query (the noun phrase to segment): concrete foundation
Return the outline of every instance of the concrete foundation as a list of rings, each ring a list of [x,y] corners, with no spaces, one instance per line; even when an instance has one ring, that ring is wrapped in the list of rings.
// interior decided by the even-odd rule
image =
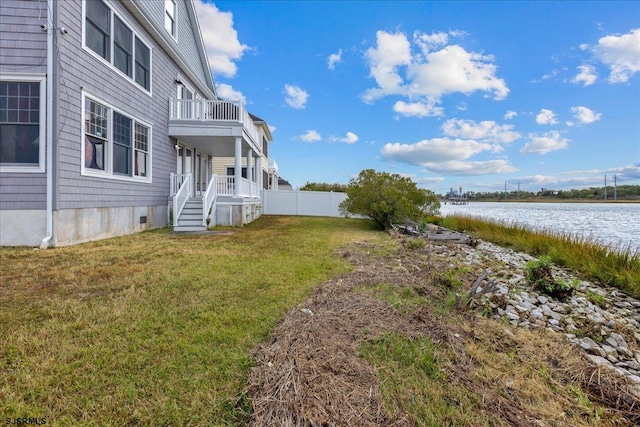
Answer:
[[[261,211],[261,202],[254,199],[247,200],[239,199],[231,199],[223,201],[218,201],[216,205],[215,220],[215,225],[222,226],[242,226],[251,222],[260,217]]]
[[[39,246],[46,233],[46,210],[0,210],[0,246]]]

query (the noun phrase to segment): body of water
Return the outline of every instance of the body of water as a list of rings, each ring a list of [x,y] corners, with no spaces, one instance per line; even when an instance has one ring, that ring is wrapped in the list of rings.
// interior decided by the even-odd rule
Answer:
[[[516,222],[532,228],[540,228],[549,229],[561,233],[581,236],[610,246],[616,249],[624,249],[631,248],[631,252],[640,252],[640,203],[525,203],[503,202],[473,202],[468,205],[441,205],[441,212],[443,216],[454,214],[470,215],[492,220],[506,221],[507,223]]]

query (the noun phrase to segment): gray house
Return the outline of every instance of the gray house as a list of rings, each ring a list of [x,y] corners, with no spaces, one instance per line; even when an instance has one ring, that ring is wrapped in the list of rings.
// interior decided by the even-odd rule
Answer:
[[[0,245],[56,246],[65,245],[132,233],[169,224],[177,230],[201,230],[216,224],[242,225],[260,216],[260,193],[271,164],[267,156],[271,135],[265,122],[249,114],[241,103],[219,100],[210,71],[193,0],[3,0],[0,5]],[[231,175],[214,175],[212,166],[216,157],[232,158],[235,166]]]

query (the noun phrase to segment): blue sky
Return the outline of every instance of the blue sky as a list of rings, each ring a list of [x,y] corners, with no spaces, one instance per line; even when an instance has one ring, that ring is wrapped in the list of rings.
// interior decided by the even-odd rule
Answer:
[[[269,156],[278,162],[281,176],[297,187],[310,182],[346,183],[366,167],[410,177],[421,186],[442,194],[453,188],[474,191],[497,191],[518,189],[531,191],[602,186],[606,174],[610,185],[615,174],[618,184],[640,184],[640,1],[489,2],[273,1],[221,1],[196,5],[219,97],[244,101],[249,111],[269,122],[274,139]]]

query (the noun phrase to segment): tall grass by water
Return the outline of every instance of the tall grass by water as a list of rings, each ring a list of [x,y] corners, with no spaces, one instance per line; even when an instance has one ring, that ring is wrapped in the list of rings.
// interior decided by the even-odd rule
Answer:
[[[516,222],[494,221],[467,215],[449,215],[435,220],[439,225],[454,230],[468,233],[477,238],[538,257],[547,255],[554,264],[567,267],[602,285],[617,287],[632,296],[640,299],[640,252],[634,251],[629,247],[612,248],[604,243],[581,235],[564,234],[548,229],[534,229]]]

